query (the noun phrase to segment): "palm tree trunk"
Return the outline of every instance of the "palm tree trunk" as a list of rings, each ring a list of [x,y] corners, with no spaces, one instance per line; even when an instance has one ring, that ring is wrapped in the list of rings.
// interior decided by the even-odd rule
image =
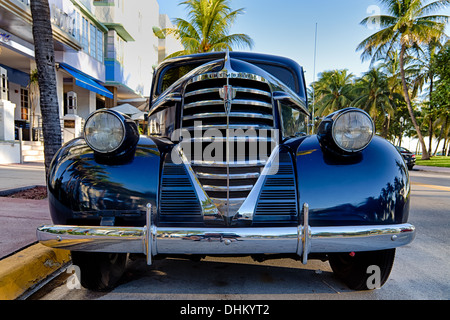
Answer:
[[[400,63],[400,68],[403,91],[409,114],[414,127],[417,133],[419,141],[421,145],[422,151],[422,160],[428,160],[430,159],[428,151],[425,144],[424,139],[421,132],[416,120],[412,107],[408,89],[406,82],[404,66],[404,57],[406,50],[406,46],[403,44],[401,49],[399,61]]]
[[[431,114],[429,128],[429,154],[431,157],[432,151],[432,142],[434,133],[433,122],[434,122],[433,115],[433,107],[434,109],[432,102],[433,82],[433,75],[431,71],[430,80],[429,94],[430,108]]]
[[[52,28],[50,20],[50,12],[48,0],[31,0],[30,5],[33,21],[33,33],[35,49],[35,57],[38,73],[38,80],[40,92],[40,103],[44,142],[44,153],[46,174],[48,175],[48,170],[53,157],[62,145],[61,128],[59,114],[59,107],[57,93],[57,86],[55,70],[54,47],[53,43]]]

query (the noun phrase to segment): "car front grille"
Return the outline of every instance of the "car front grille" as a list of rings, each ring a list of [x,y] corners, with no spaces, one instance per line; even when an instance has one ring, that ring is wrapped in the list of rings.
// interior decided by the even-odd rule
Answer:
[[[229,217],[236,213],[253,188],[277,143],[277,139],[274,135],[274,118],[271,89],[265,81],[256,77],[237,77],[231,78],[221,77],[216,73],[198,76],[190,81],[185,89],[183,107],[182,128],[189,132],[188,139],[183,140],[184,148],[189,147],[190,151],[190,164],[203,188],[222,214]],[[236,91],[229,113],[225,111],[225,102],[219,91],[226,86],[231,86]]]

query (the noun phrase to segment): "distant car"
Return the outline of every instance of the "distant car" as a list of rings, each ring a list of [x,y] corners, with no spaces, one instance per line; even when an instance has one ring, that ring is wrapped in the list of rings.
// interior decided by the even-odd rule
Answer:
[[[134,120],[115,110],[99,109],[85,121],[84,136],[66,143],[54,158],[48,176],[49,206],[54,225],[39,227],[37,234],[39,242],[51,247],[72,250],[72,263],[80,268],[82,286],[94,290],[111,290],[124,272],[128,253],[146,255],[149,266],[154,259],[180,255],[194,259],[210,255],[251,256],[256,260],[290,257],[305,264],[311,259],[328,260],[334,273],[352,289],[365,290],[381,286],[386,282],[393,264],[396,248],[409,244],[415,237],[415,227],[408,223],[410,201],[410,184],[407,167],[400,154],[391,143],[375,135],[374,121],[362,109],[348,108],[337,111],[323,118],[316,134],[310,134],[306,84],[302,67],[288,58],[247,52],[213,52],[165,60],[154,72],[146,133],[141,135]]]
[[[405,161],[407,165],[409,170],[411,170],[414,166],[416,162],[416,158],[415,154],[411,152],[407,149],[402,147],[397,147],[398,150],[401,154]]]

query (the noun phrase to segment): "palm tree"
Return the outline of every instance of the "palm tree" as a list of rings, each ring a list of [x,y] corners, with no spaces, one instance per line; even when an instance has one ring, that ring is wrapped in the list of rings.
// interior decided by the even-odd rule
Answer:
[[[373,118],[375,123],[377,123],[376,119],[381,119],[383,124],[383,129],[382,136],[387,138],[391,118],[394,116],[393,102],[391,98],[391,93],[388,86],[388,79],[386,75],[380,71],[380,68],[373,68],[364,74],[362,78],[357,81],[352,93],[357,97],[350,105],[364,110]]]
[[[53,157],[60,148],[62,144],[61,129],[59,114],[59,107],[57,95],[57,86],[55,68],[55,63],[52,30],[49,5],[48,0],[31,0],[30,5],[33,22],[33,26],[32,30],[34,39],[35,51],[35,57],[38,74],[38,81],[40,93],[40,106],[43,124],[44,154],[46,174],[48,175],[48,170]]]
[[[164,34],[171,34],[181,41],[182,45],[184,46],[184,50],[176,52],[167,58],[178,56],[206,52],[232,50],[234,46],[253,48],[253,41],[247,34],[230,34],[230,29],[239,15],[243,14],[244,9],[233,10],[231,9],[229,0],[187,0],[180,3],[180,5],[185,5],[189,11],[188,14],[188,20],[178,18],[174,20],[175,28],[168,28],[160,31]]]
[[[426,103],[423,109],[425,113],[424,119],[428,125],[429,143],[429,153],[431,156],[432,150],[432,144],[434,133],[434,123],[438,116],[439,110],[437,110],[436,105],[433,101],[433,91],[436,79],[435,60],[440,51],[443,47],[443,45],[438,39],[432,39],[424,48],[414,65],[417,70],[414,85],[414,91],[422,91],[425,84],[428,84],[428,103]]]
[[[350,106],[352,99],[351,91],[352,91],[354,83],[354,75],[348,72],[345,68],[344,70],[323,71],[319,76],[319,80],[314,83],[313,86],[316,96],[316,100],[317,115],[324,116],[333,112]]]
[[[421,45],[429,43],[433,39],[439,38],[444,34],[445,25],[448,20],[448,16],[438,15],[427,15],[448,5],[450,0],[439,0],[426,4],[424,0],[379,0],[382,4],[386,6],[390,15],[379,15],[368,17],[361,21],[362,25],[367,26],[369,22],[376,20],[380,23],[381,30],[370,36],[364,40],[358,45],[357,50],[363,50],[361,57],[363,61],[371,57],[373,62],[386,57],[393,50],[400,50],[399,61],[403,92],[411,120],[417,133],[422,149],[422,159],[429,159],[430,157],[424,142],[424,139],[414,115],[405,73],[405,57],[408,51],[412,49],[417,49]]]

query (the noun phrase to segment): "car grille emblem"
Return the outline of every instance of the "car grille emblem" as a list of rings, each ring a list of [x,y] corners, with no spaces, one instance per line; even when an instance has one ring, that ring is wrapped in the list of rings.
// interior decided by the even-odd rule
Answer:
[[[225,104],[225,110],[228,116],[230,114],[232,101],[236,96],[236,94],[237,90],[230,85],[225,85],[224,87],[219,89],[219,93],[221,98],[224,100]]]

